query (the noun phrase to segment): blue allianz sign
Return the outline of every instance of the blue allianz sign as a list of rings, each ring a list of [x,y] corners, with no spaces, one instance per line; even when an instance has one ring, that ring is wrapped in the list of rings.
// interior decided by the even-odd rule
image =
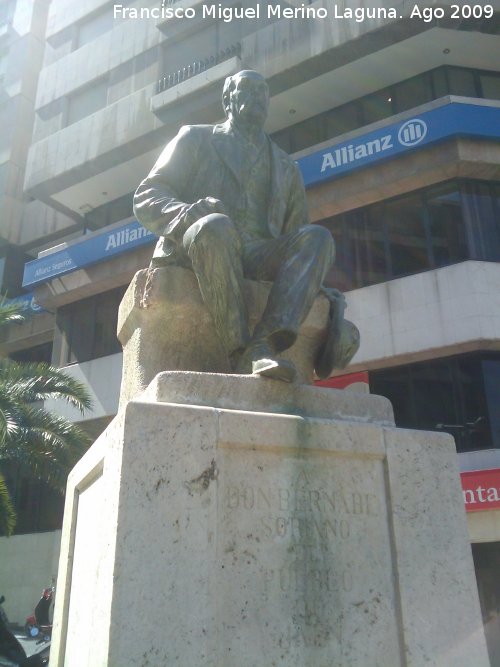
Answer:
[[[7,299],[6,302],[8,304],[18,304],[22,309],[26,313],[30,314],[44,312],[44,310],[37,302],[33,293],[28,294],[19,296],[11,299]]]
[[[54,278],[107,259],[143,245],[149,244],[156,240],[156,236],[137,222],[137,220],[102,234],[94,235],[87,239],[69,246],[59,251],[29,262],[25,265],[23,283],[24,287],[36,285],[50,280]]]
[[[397,155],[457,136],[500,139],[500,108],[482,105],[456,102],[450,103],[422,113],[415,117],[400,123],[389,125],[346,142],[335,144],[298,160],[306,187],[312,186]]]

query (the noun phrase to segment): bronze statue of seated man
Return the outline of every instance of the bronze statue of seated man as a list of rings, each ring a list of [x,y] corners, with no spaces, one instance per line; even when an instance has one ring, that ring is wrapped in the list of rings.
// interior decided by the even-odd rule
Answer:
[[[184,126],[164,150],[150,173],[137,189],[134,199],[134,210],[138,220],[160,237],[152,261],[152,267],[173,264],[191,268],[196,275],[201,293],[235,373],[252,373],[292,382],[296,374],[293,364],[279,357],[280,353],[292,346],[334,259],[334,242],[326,228],[309,224],[304,186],[297,164],[263,132],[269,104],[269,88],[262,76],[254,71],[242,71],[226,79],[223,91],[223,106],[228,121],[219,125]],[[247,311],[243,295],[243,278],[274,282],[262,317],[252,333],[249,329]]]

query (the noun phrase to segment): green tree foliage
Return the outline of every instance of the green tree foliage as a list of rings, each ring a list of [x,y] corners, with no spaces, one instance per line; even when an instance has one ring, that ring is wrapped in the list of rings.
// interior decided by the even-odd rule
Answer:
[[[78,409],[82,413],[91,406],[89,395],[83,386],[63,371],[44,363],[18,363],[6,358],[0,358],[0,461],[14,461],[20,463],[36,477],[45,481],[60,492],[64,491],[67,474],[83,454],[89,443],[89,437],[80,428],[66,419],[44,409],[42,402],[47,399],[62,399]],[[11,535],[15,525],[15,511],[4,480],[0,474],[0,534]],[[13,322],[22,322],[24,318],[20,306],[0,303],[0,329]]]

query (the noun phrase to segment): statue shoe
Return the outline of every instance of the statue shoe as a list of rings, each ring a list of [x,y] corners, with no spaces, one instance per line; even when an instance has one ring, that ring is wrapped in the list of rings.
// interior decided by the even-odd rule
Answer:
[[[291,383],[295,380],[296,374],[296,369],[293,363],[288,360],[272,358],[262,358],[252,362],[252,374]]]
[[[275,358],[270,347],[266,341],[255,341],[248,346],[241,356],[236,367],[235,372],[239,374],[247,374],[258,375],[287,382],[293,382],[296,376],[296,369],[292,362],[285,360]]]

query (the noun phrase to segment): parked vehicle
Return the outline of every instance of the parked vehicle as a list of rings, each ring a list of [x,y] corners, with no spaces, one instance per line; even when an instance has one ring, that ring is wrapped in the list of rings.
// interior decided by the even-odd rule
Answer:
[[[44,588],[41,597],[34,610],[34,614],[27,617],[25,624],[25,633],[28,638],[42,637],[46,640],[50,639],[52,631],[52,625],[49,620],[49,610],[53,600],[54,588]]]
[[[8,626],[7,617],[2,607],[5,597],[1,595],[0,600],[0,667],[43,667],[48,666],[50,642],[34,655],[28,657],[22,645],[12,632]]]
[[[0,596],[0,621],[6,625],[7,627],[9,622],[7,616],[7,615],[3,607],[3,603],[5,602],[5,596],[1,595],[3,596]]]

